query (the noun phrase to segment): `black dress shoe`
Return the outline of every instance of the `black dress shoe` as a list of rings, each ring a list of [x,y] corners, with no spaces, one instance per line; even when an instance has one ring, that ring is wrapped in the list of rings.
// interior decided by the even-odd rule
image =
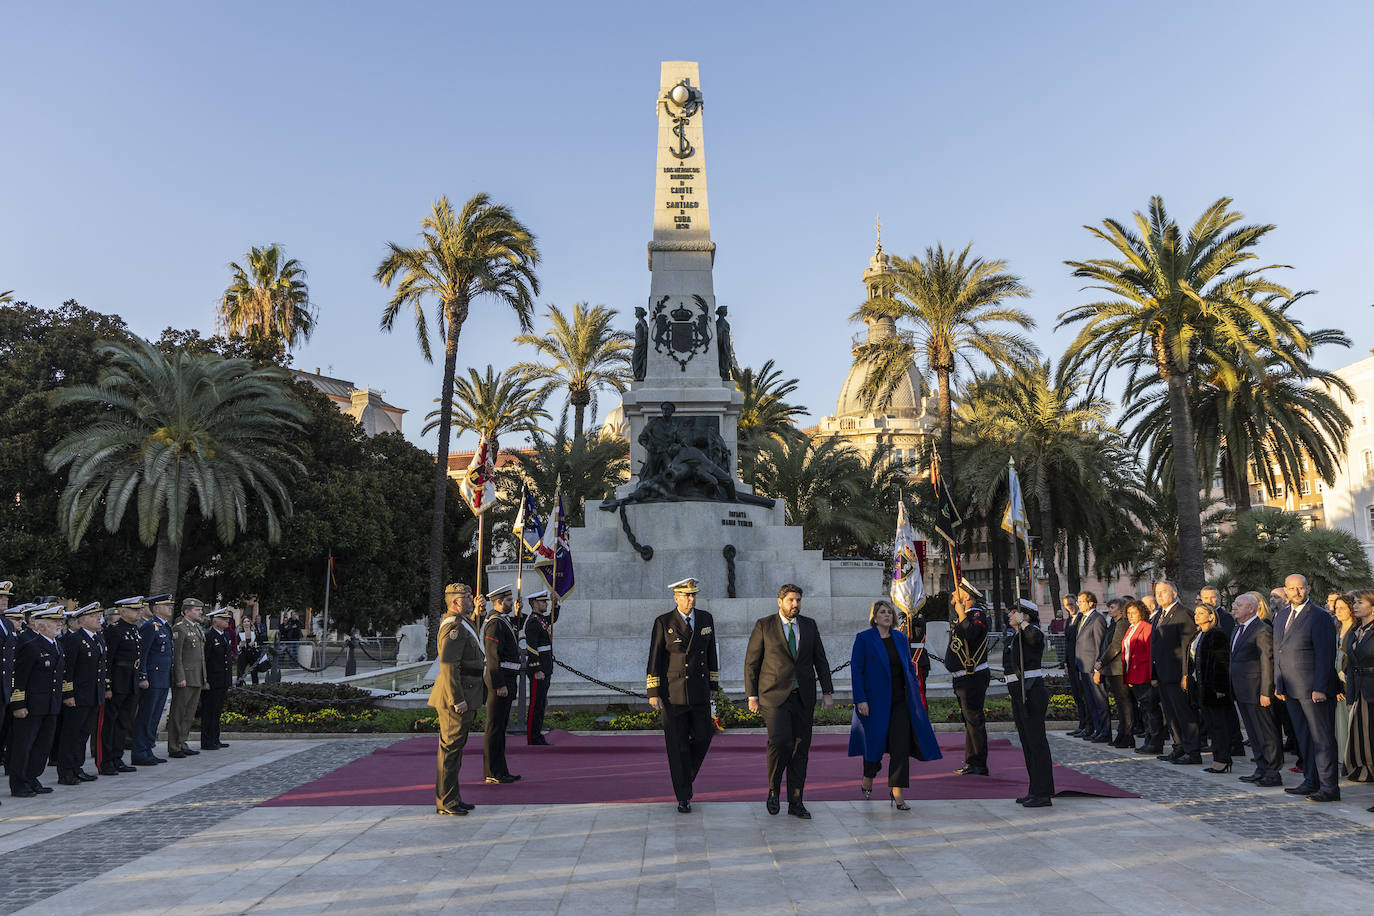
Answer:
[[[1285,792],[1289,794],[1300,795],[1308,795],[1315,792],[1320,788],[1318,786],[1304,782],[1297,786],[1285,788]]]
[[[217,750],[222,746],[218,744],[209,744],[202,742],[200,749],[202,751],[212,751]]]
[[[116,767],[119,773],[124,773],[137,772],[136,768],[125,764],[121,762]]]
[[[460,807],[455,809],[436,808],[436,814],[448,816],[466,816],[468,811]]]
[[[1034,797],[1030,795],[1026,795],[1018,798],[1014,801],[1019,805],[1024,805]]]
[[[104,776],[115,776],[120,775],[120,771],[112,768],[102,768],[98,770],[99,775]]]
[[[50,787],[44,786],[36,782],[31,787],[32,791],[37,794],[51,794],[54,790]]]
[[[1101,735],[1090,739],[1091,743],[1103,744],[1110,743],[1112,739],[1109,735]]]
[[[30,798],[35,797],[36,793],[30,788],[25,787],[20,789],[11,789],[11,796],[17,798]]]
[[[456,807],[461,809],[465,811],[470,811],[475,810],[475,805],[468,803],[459,801]]]
[[[1082,737],[1084,733],[1084,729],[1081,727],[1068,732],[1067,735],[1070,737]]]
[[[1028,808],[1036,808],[1052,806],[1052,801],[1050,797],[1034,797],[1025,802],[1023,807]]]
[[[95,781],[99,778],[95,775],[87,773],[83,770],[78,770],[75,777],[82,782],[90,782]]]
[[[200,751],[189,748],[183,748],[181,752],[184,756],[195,756],[199,755]]]
[[[681,814],[688,814],[692,812],[691,803],[686,801],[677,803],[677,812]]]
[[[780,800],[778,795],[773,794],[769,794],[766,799],[766,809],[770,815],[777,815],[780,811]]]
[[[1281,777],[1276,774],[1275,775],[1263,776],[1253,782],[1254,785],[1262,787],[1280,787],[1283,785]]]
[[[230,745],[227,743],[222,741],[217,743],[217,748],[228,748]]]
[[[1125,737],[1116,740],[1111,743],[1114,748],[1122,749],[1133,748],[1135,747],[1135,743],[1133,739],[1129,737]]]
[[[1136,748],[1135,753],[1145,755],[1160,755],[1163,747],[1151,745],[1147,745]]]
[[[146,758],[131,759],[131,763],[136,766],[154,766],[163,761],[156,759]]]
[[[986,776],[990,774],[986,767],[979,767],[966,764],[966,765],[953,771],[959,775],[979,775]]]
[[[148,759],[152,760],[156,764],[164,763],[167,762],[167,759],[154,755]]]
[[[498,778],[502,784],[507,784],[516,782],[520,780],[521,776],[517,774],[510,774],[508,773]]]
[[[63,776],[59,777],[58,782],[59,785],[70,786],[76,786],[82,783],[78,776]]]
[[[1313,802],[1334,802],[1342,800],[1339,790],[1320,790],[1307,796],[1307,800]]]
[[[1170,761],[1177,765],[1200,765],[1204,762],[1200,753],[1193,754],[1185,754],[1176,759]]]
[[[796,803],[790,803],[788,807],[788,815],[802,819],[811,819],[812,815],[801,802]]]
[[[184,759],[187,755],[180,751],[173,751],[169,753],[169,757],[177,759]]]
[[[1159,753],[1156,759],[1166,762],[1173,763],[1185,756],[1179,752],[1172,752],[1167,754]]]

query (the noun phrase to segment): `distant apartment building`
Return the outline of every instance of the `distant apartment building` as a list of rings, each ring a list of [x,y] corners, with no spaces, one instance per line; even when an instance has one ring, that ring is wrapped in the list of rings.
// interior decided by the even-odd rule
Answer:
[[[290,370],[294,378],[308,382],[332,401],[340,411],[352,417],[360,423],[365,434],[369,437],[389,432],[402,433],[402,416],[408,411],[390,404],[384,400],[380,391],[370,388],[359,388],[353,382],[324,375],[317,369],[313,373],[300,370]]]
[[[1347,455],[1334,484],[1323,488],[1318,503],[1322,511],[1324,523],[1329,527],[1348,531],[1360,540],[1370,560],[1374,563],[1374,429],[1370,422],[1370,406],[1374,401],[1374,350],[1370,356],[1335,372],[1353,388],[1354,398],[1349,400],[1337,392],[1333,392],[1353,423],[1347,441]]]

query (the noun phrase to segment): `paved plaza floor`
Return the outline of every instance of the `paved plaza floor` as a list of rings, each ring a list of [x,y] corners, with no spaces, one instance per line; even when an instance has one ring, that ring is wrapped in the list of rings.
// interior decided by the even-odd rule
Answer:
[[[768,816],[761,803],[703,804],[687,816],[666,805],[483,806],[466,818],[439,818],[423,807],[265,808],[256,804],[404,736],[234,741],[228,749],[28,800],[0,799],[0,913],[587,913],[602,916],[624,913],[1238,913],[1366,911],[1374,893],[1372,786],[1343,787],[1344,802],[1320,806],[1279,792],[1055,735],[1051,741],[1056,760],[1141,794],[1141,799],[1066,798],[1047,809],[1024,810],[1008,800],[920,802],[905,814],[876,801],[855,801],[812,803],[813,821]]]

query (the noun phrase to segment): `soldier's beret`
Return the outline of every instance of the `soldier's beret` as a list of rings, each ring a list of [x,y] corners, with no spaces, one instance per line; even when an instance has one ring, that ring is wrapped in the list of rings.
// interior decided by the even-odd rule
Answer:
[[[173,595],[169,593],[165,593],[160,595],[150,596],[145,599],[148,606],[165,603],[173,603]]]
[[[491,590],[487,593],[487,597],[493,599],[504,596],[513,594],[514,589],[512,585],[507,584]]]
[[[30,620],[62,620],[65,616],[65,605],[61,604],[47,604],[31,610],[28,615]]]
[[[118,600],[114,604],[115,609],[124,608],[140,608],[146,605],[147,601],[143,596],[135,596]]]
[[[4,581],[0,581],[0,596],[9,596],[13,590],[13,582],[6,580]]]
[[[694,594],[699,592],[699,580],[694,577],[688,577],[670,584],[669,587],[674,593],[681,593]]]
[[[189,608],[202,608],[205,606],[202,600],[195,598],[185,598],[182,603],[182,607],[183,611]]]
[[[212,610],[206,613],[206,619],[223,618],[231,618],[231,613],[228,607],[220,607]]]

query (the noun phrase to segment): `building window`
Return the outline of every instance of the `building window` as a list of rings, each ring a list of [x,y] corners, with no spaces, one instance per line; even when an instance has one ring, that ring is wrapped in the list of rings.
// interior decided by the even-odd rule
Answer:
[[[1303,479],[1300,483],[1300,494],[1304,496],[1311,494],[1311,481],[1308,479]],[[1306,459],[1304,459],[1305,464]]]
[[[1281,484],[1276,484],[1273,489],[1273,498],[1278,499],[1282,498],[1284,494],[1284,486]]]
[[[1256,502],[1267,502],[1266,491],[1262,486],[1257,489],[1257,495]]]
[[[1320,494],[1325,492],[1323,491],[1325,486],[1324,481],[1318,479],[1315,483],[1316,492]]]
[[[1374,505],[1367,507],[1368,540],[1374,540]]]
[[[1374,474],[1374,451],[1367,449],[1362,452],[1363,469],[1366,475]]]
[[[1359,426],[1362,428],[1366,427],[1368,423],[1367,402],[1361,401],[1355,405]]]
[[[1307,456],[1303,455],[1300,459],[1300,463],[1301,471],[1305,473],[1309,470],[1309,460]]]

